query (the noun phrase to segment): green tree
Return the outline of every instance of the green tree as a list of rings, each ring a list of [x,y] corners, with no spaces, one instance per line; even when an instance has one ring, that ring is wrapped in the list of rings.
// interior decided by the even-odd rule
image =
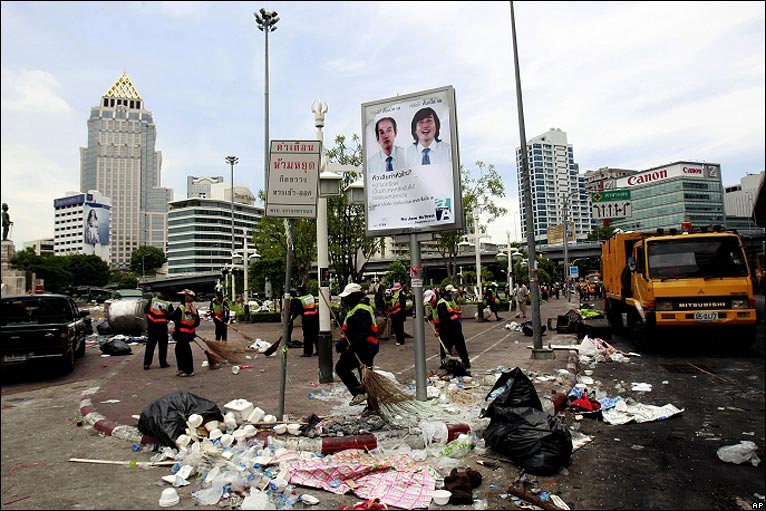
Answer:
[[[134,289],[138,288],[139,280],[135,275],[130,273],[125,273],[127,274],[123,274],[117,284],[118,289]]]
[[[254,232],[252,242],[261,257],[258,263],[251,259],[251,266],[253,270],[249,275],[250,279],[249,288],[256,289],[264,289],[266,276],[270,280],[275,291],[282,289],[285,280],[287,247],[285,218],[268,217],[264,215],[260,219]],[[293,219],[293,262],[291,287],[307,283],[312,263],[316,258],[316,221],[309,219]],[[263,191],[259,191],[259,199],[265,203],[265,196]]]
[[[109,264],[98,256],[94,255],[74,254],[75,255],[66,256],[69,260],[69,270],[72,276],[74,286],[88,286],[103,287],[109,282],[110,274]]]
[[[338,196],[328,198],[328,224],[330,264],[335,271],[340,282],[346,282],[350,276],[353,281],[360,282],[365,267],[371,256],[380,249],[382,242],[382,237],[366,237],[366,221],[363,205],[351,204],[344,193]],[[326,152],[328,161],[336,163],[361,167],[362,163],[362,156],[359,135],[353,134],[351,140],[351,146],[347,145],[345,136],[339,134],[335,139],[335,146]],[[341,184],[343,190],[358,177],[347,173],[343,175]]]
[[[395,282],[399,282],[404,286],[410,287],[410,276],[405,264],[399,260],[394,260],[389,264],[389,268],[381,283],[386,288],[391,288]]]
[[[463,209],[467,221],[466,226],[472,225],[472,219],[473,211],[480,211],[484,216],[484,220],[488,225],[500,216],[507,213],[507,209],[496,204],[496,197],[505,197],[505,189],[502,178],[495,168],[493,164],[486,164],[480,160],[474,163],[478,169],[478,175],[474,176],[471,169],[461,165],[461,178]],[[451,230],[439,232],[437,250],[447,261],[447,268],[450,281],[455,282],[456,268],[455,261],[458,249],[458,244],[468,232],[461,230]],[[482,233],[486,232],[486,225],[480,227]]]
[[[130,263],[130,268],[133,273],[137,275],[152,275],[156,274],[156,270],[161,267],[167,260],[165,253],[161,250],[152,246],[142,246],[132,252]]]
[[[588,241],[601,241],[609,239],[612,235],[615,228],[614,226],[605,227],[597,227],[591,231],[588,235]]]

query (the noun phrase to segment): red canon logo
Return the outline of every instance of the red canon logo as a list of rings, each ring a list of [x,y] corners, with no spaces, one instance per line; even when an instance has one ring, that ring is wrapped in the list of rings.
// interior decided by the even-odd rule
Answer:
[[[688,174],[703,174],[703,169],[699,168],[685,167],[683,167],[682,172]]]

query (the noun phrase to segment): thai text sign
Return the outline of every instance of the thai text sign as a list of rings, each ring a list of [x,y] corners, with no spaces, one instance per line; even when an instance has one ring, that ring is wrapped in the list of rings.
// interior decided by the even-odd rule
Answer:
[[[316,218],[318,191],[319,170],[321,155],[321,142],[317,140],[299,141],[271,141],[266,207],[266,216],[288,218]]]

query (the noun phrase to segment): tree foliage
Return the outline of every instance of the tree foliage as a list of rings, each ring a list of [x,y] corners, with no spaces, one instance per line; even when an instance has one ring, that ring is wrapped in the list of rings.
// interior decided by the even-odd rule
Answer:
[[[24,271],[33,271],[37,279],[43,279],[46,292],[62,293],[74,286],[89,286],[102,287],[108,283],[110,274],[108,264],[102,259],[95,255],[76,254],[60,256],[49,254],[37,255],[33,248],[29,247],[17,254],[12,263],[17,268]]]
[[[161,250],[152,246],[142,246],[132,252],[130,263],[130,268],[133,273],[137,275],[152,275],[156,274],[156,270],[161,267],[167,260],[165,253]]]
[[[593,229],[588,235],[588,241],[601,241],[609,239],[612,235],[614,231],[615,227],[611,226],[607,227],[600,226]]]
[[[505,189],[502,178],[495,168],[493,164],[486,164],[480,160],[475,162],[479,174],[474,176],[472,170],[461,165],[461,178],[463,209],[466,219],[466,228],[472,225],[472,216],[474,211],[481,211],[485,224],[480,227],[482,233],[486,232],[486,225],[507,213],[507,209],[497,205],[496,198],[505,196]],[[456,273],[455,261],[459,244],[468,231],[458,230],[440,231],[438,238],[438,251],[447,261],[447,267],[449,279],[454,282]]]
[[[363,205],[350,203],[344,192],[340,195],[328,198],[328,225],[330,266],[334,269],[339,281],[344,283],[350,277],[355,282],[360,282],[363,271],[371,256],[381,248],[382,237],[366,237],[366,221]],[[362,163],[362,155],[359,135],[353,134],[349,146],[344,135],[336,135],[334,147],[328,150],[326,154],[329,162],[360,167]],[[341,186],[344,190],[358,176],[347,173],[342,176]]]

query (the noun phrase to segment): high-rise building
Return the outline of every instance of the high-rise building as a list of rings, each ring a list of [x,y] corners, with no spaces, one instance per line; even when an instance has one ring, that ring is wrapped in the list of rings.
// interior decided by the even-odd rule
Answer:
[[[244,246],[244,235],[250,240],[263,212],[263,208],[254,206],[255,198],[249,189],[243,186],[234,186],[234,218],[232,223],[232,214],[231,185],[218,177],[188,177],[187,182],[187,199],[173,201],[169,204],[170,210],[168,214],[168,273],[172,275],[201,273],[219,271],[224,267],[232,264],[232,227],[233,229],[235,251],[241,252]]]
[[[63,197],[54,200],[54,226],[53,251],[55,255],[81,254],[98,256],[110,264],[110,230],[111,200],[96,190],[90,190],[86,193],[69,192]]]
[[[740,232],[757,231],[763,232],[762,228],[758,227],[754,212],[754,206],[761,183],[764,179],[764,171],[757,174],[748,173],[740,179],[740,183],[736,185],[726,186],[724,189],[724,205],[726,217],[726,224],[728,228],[737,228]]]
[[[570,226],[574,225],[574,233],[569,233],[570,239],[585,241],[593,228],[584,176],[579,175],[579,166],[574,160],[572,146],[567,143],[567,133],[552,127],[549,131],[529,140],[527,144],[528,161],[532,187],[532,200],[534,235],[536,243],[548,243],[549,229],[559,227],[559,244],[563,240],[561,233],[565,218]],[[522,158],[520,148],[516,148],[518,194],[523,204]],[[521,225],[523,240],[527,238],[526,213],[523,207],[521,213]]]
[[[652,231],[659,228],[668,229],[672,228],[680,229],[682,223],[689,222],[698,227],[716,224],[725,226],[725,219],[720,164],[683,161],[678,161],[639,172],[635,174],[619,178],[604,189],[615,190],[628,190],[630,194],[630,216],[611,219],[611,226],[625,230]]]
[[[54,241],[51,237],[51,239],[41,239],[25,242],[23,243],[24,249],[32,247],[37,255],[54,255]]]
[[[607,167],[603,167],[596,170],[592,170],[586,171],[584,175],[586,183],[586,192],[594,192],[607,190],[607,186],[612,186],[617,178],[632,175],[638,172],[637,170]]]
[[[99,105],[92,108],[88,122],[88,146],[80,148],[81,164],[80,191],[97,190],[112,199],[111,220],[111,262],[114,267],[123,267],[129,264],[133,251],[142,246],[153,246],[166,252],[168,203],[173,200],[173,190],[161,187],[161,152],[155,150],[156,128],[152,113],[145,109],[144,101],[126,73],[122,74],[102,97]]]

